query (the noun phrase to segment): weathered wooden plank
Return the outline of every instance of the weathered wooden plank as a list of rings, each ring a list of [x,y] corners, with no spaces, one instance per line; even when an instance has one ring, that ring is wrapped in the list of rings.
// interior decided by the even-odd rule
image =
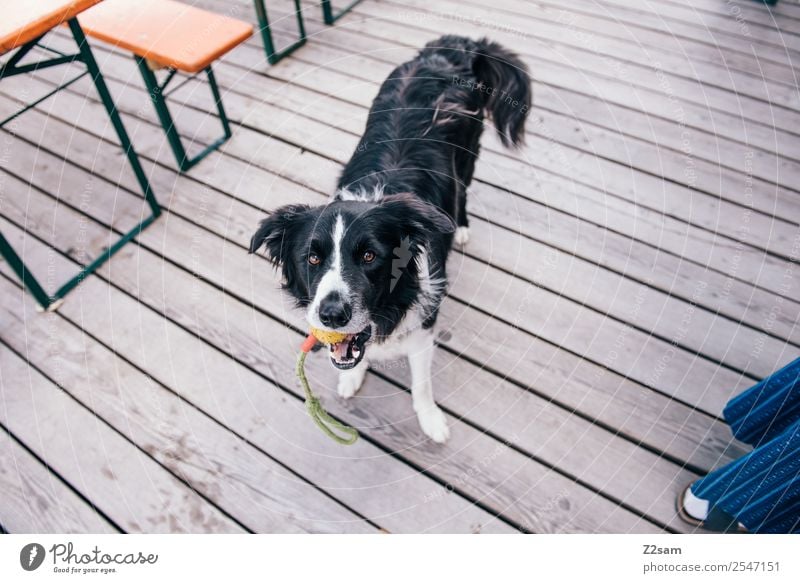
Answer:
[[[467,468],[479,463],[489,451],[493,452],[493,466],[491,471],[486,471],[486,479],[491,478],[493,486],[489,494],[484,492],[483,497],[484,503],[489,503],[491,499],[503,497],[507,488],[510,492],[517,492],[522,484],[530,484],[534,482],[542,482],[542,478],[530,474],[530,469],[536,465],[512,450],[501,454],[495,451],[497,446],[491,446],[490,441],[470,434],[475,430],[466,430],[462,429],[461,433],[468,444],[453,444],[460,456],[469,456],[458,462],[454,461],[455,466],[449,473],[447,469],[448,464],[442,461],[428,449],[420,448],[422,459],[414,459],[415,463],[426,466],[436,463],[437,473],[443,474],[451,484],[456,480],[465,482],[461,487],[474,488],[472,477],[465,479],[463,476]],[[540,506],[521,502],[515,498],[506,500],[498,504],[500,508],[522,505],[523,510],[530,505],[532,514],[521,515],[526,519],[518,523],[531,526],[535,530],[569,529],[573,527],[578,530],[600,530],[611,528],[610,524],[618,524],[612,528],[652,530],[651,526],[644,524],[637,526],[641,522],[627,512],[612,505],[593,494],[582,489],[578,489],[577,493],[567,494],[563,492],[570,482],[555,474],[548,474],[548,488],[559,488],[547,496],[556,495],[569,498],[570,502],[564,505],[585,508],[586,518],[576,521],[565,523],[563,517],[553,518],[552,524],[543,522],[543,519],[536,516]],[[164,279],[169,279],[167,286],[172,290],[191,286],[195,281],[190,274],[186,273],[181,276],[187,281],[185,286],[179,284],[179,274],[165,275],[163,269],[145,269],[144,273],[122,267],[120,270],[111,269],[112,274],[128,274],[132,276],[129,286],[133,288],[135,297],[141,299],[150,298],[150,294],[141,287],[144,281],[149,279],[149,274],[155,275],[152,285],[165,286]],[[365,412],[355,414],[362,423],[368,417],[374,417],[371,422],[377,427],[395,427],[390,434],[396,441],[398,428],[410,425],[413,427],[407,439],[413,439],[412,444],[418,440],[415,422],[399,403],[396,407],[389,407],[389,411],[394,413],[395,418],[372,414],[367,416]],[[214,327],[195,331],[200,336],[210,338],[224,338],[224,323],[218,321]],[[264,319],[263,322],[277,328],[271,332],[261,328],[261,334],[256,338],[277,337],[283,328],[270,320]],[[277,369],[270,363],[291,361],[291,356],[273,356],[267,360],[270,364],[263,369],[268,374]],[[200,242],[196,233],[190,236],[194,243],[191,251],[200,253],[208,259],[212,250],[199,249]],[[209,299],[205,309],[207,313],[217,315],[219,311],[220,299]],[[384,406],[397,394],[395,388],[386,387],[381,401]],[[409,443],[400,440],[396,443],[390,443],[392,448],[407,453],[411,451]],[[153,302],[166,297],[166,289],[161,288],[152,292]],[[246,352],[248,361],[254,358],[253,341],[249,339]],[[604,514],[607,512],[622,514],[616,518],[606,526]],[[287,367],[283,374],[288,376],[282,379],[284,383],[292,383],[291,367]],[[236,341],[226,337],[222,342],[223,348],[232,345],[236,349]],[[141,253],[132,253],[130,259],[138,264],[143,261]],[[327,364],[323,363],[329,387],[331,382],[330,375],[333,371]],[[193,290],[192,297],[196,298],[195,304],[199,304],[202,298],[206,298],[208,294],[198,294]],[[164,240],[164,235],[155,234],[156,240],[160,240],[166,248],[172,244]],[[188,314],[197,314],[199,310],[198,305],[187,307]],[[484,451],[471,452],[482,442],[488,442]],[[508,469],[508,474],[502,478],[494,476],[494,472],[499,472]],[[606,510],[591,510],[590,505],[606,506]],[[170,216],[170,225],[180,224],[180,220]],[[169,303],[158,307],[166,311],[170,310]],[[315,365],[309,366],[310,374],[314,374]],[[296,351],[295,347],[289,346],[290,355]],[[348,409],[342,408],[341,415],[347,415]],[[603,520],[596,523],[591,522],[602,516]],[[511,511],[519,520],[518,510]],[[121,336],[118,331],[114,336],[115,341]],[[129,346],[126,355],[135,348]],[[81,326],[86,326],[85,319],[81,321]],[[184,237],[178,236],[178,240],[185,241]],[[297,343],[303,336],[297,335]],[[537,495],[535,499],[542,499],[542,495]],[[495,480],[504,485],[498,486]],[[170,344],[174,345],[177,341],[173,340]],[[156,224],[150,229],[157,229]],[[201,274],[206,269],[201,267]],[[246,313],[248,308],[242,306]],[[186,312],[182,317],[186,320]]]
[[[765,250],[785,258],[798,233],[798,226],[785,221],[777,214],[770,215],[759,212],[755,208],[765,208],[774,213],[773,201],[757,200],[753,194],[747,206],[737,206],[725,204],[702,193],[665,181],[659,177],[624,168],[613,162],[608,162],[584,152],[555,148],[546,149],[547,140],[537,140],[529,146],[530,156],[540,163],[548,159],[565,173],[574,172],[574,180],[585,186],[595,184],[601,192],[607,192],[654,211],[683,220],[714,233],[720,232],[733,239],[732,244],[739,240],[746,245]],[[541,174],[537,167],[514,160],[511,156],[502,156],[487,151],[480,165],[476,165],[475,176],[487,183],[525,195]]]
[[[240,527],[142,452],[82,407],[67,394],[10,350],[1,350],[0,366],[3,370],[4,389],[1,396],[0,421],[32,450],[125,530],[131,532],[243,532]],[[24,326],[24,318],[36,315],[30,301],[26,312],[16,314],[12,326],[4,326],[3,336]],[[24,297],[21,289],[11,285],[6,279],[0,279],[3,298]],[[46,253],[30,253],[30,259],[46,259]],[[10,307],[7,299],[2,308],[3,314],[9,314]],[[4,234],[9,226],[3,221]]]
[[[655,144],[661,149],[667,149],[667,156],[673,151],[680,152],[685,162],[693,160],[703,160],[721,165],[734,172],[750,172],[755,177],[773,181],[776,176],[793,176],[797,169],[798,163],[792,150],[782,150],[780,144],[774,143],[772,151],[746,144],[715,134],[653,116],[648,116],[638,111],[608,102],[599,103],[594,99],[582,93],[549,86],[542,86],[537,93],[536,111],[545,109],[561,115],[578,119],[588,126],[596,125],[619,133],[623,136],[630,136]],[[789,135],[792,144],[798,140]],[[547,130],[544,126],[541,131],[547,136]]]
[[[785,57],[773,55],[786,47],[798,47],[797,39],[785,39],[785,34],[779,35],[774,24],[764,28],[752,19],[748,19],[760,34],[748,36],[742,33],[744,28],[741,23],[727,31],[724,27],[708,26],[703,21],[703,10],[692,4],[692,16],[687,19],[676,18],[674,13],[668,15],[669,9],[662,11],[662,3],[621,1],[572,3],[565,6],[546,0],[540,3],[543,12],[559,11],[591,16],[610,29],[617,27],[645,41],[652,37],[659,41],[654,47],[670,46],[669,39],[680,42],[679,47],[684,47],[681,52],[693,54],[703,47],[718,48],[745,54],[749,47],[745,40],[758,45],[757,59],[770,63],[785,62]],[[525,14],[524,0],[505,0],[501,6],[514,14]],[[728,24],[730,20],[736,20],[730,4],[724,23]],[[756,57],[750,52],[750,60],[754,61]],[[560,22],[568,21],[565,16]]]
[[[4,429],[0,427],[0,490],[3,500],[0,510],[0,523],[9,533],[115,533],[119,531],[57,476],[23,447]],[[9,378],[4,380],[4,372],[0,369],[0,386],[4,391],[21,389]]]
[[[536,0],[533,10],[528,0],[505,0],[499,8],[513,19],[516,14],[573,27],[577,31],[586,31],[623,40],[630,40],[659,51],[692,56],[692,63],[700,61],[734,70],[748,73],[757,79],[767,79],[785,84],[792,71],[787,65],[770,60],[772,50],[768,47],[761,48],[758,60],[749,50],[750,45],[743,46],[741,37],[674,20],[667,21],[652,12],[633,12],[606,7],[597,2],[563,3]]]
[[[787,58],[781,51],[785,46],[784,35],[778,34],[784,30],[796,33],[800,32],[796,19],[796,8],[789,2],[783,2],[775,6],[750,5],[747,1],[722,4],[706,1],[699,5],[683,1],[649,2],[632,4],[629,0],[605,0],[604,4],[610,7],[618,6],[635,14],[645,13],[656,14],[670,24],[675,21],[691,23],[698,29],[704,29],[714,33],[723,32],[743,41],[749,40],[755,44],[765,42],[779,49],[770,51],[771,55]]]
[[[622,41],[588,32],[576,34],[569,22],[550,22],[528,16],[533,12],[510,14],[477,4],[444,0],[433,5],[416,0],[386,0],[361,8],[358,12],[375,17],[386,11],[389,18],[396,20],[397,16],[391,9],[403,10],[403,14],[419,14],[421,20],[437,24],[451,22],[455,10],[472,25],[486,26],[478,23],[489,23],[506,20],[512,28],[510,32],[525,52],[538,52],[542,45],[548,45],[575,65],[588,70],[594,69],[597,63],[602,62],[611,67],[596,69],[612,71],[637,83],[645,80],[641,73],[659,71],[680,98],[692,99],[697,90],[704,92],[703,104],[715,106],[741,99],[740,106],[758,116],[768,111],[766,103],[789,109],[794,103],[792,88],[784,84],[755,83],[752,78],[738,79],[736,73],[718,66],[708,66],[701,61],[695,61],[687,54],[676,56],[667,51],[651,48],[635,41]]]

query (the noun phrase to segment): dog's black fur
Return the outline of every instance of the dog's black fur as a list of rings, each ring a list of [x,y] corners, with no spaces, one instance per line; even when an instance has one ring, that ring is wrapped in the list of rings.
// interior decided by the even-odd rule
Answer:
[[[479,151],[484,117],[490,116],[504,145],[520,145],[524,138],[524,124],[531,102],[530,80],[526,67],[518,57],[501,46],[485,39],[478,41],[456,36],[446,36],[428,44],[417,57],[394,70],[383,84],[371,108],[365,132],[353,156],[345,168],[339,181],[339,189],[371,192],[380,187],[386,194],[410,192],[431,203],[454,218],[459,226],[467,226],[466,189],[471,182]]]
[[[359,310],[368,314],[373,336],[379,342],[389,337],[414,305],[423,307],[423,328],[432,327],[446,286],[431,283],[445,281],[445,266],[456,226],[467,228],[466,190],[472,179],[485,117],[491,118],[504,145],[519,145],[523,142],[525,118],[531,103],[530,77],[519,58],[496,43],[448,35],[426,45],[416,58],[396,68],[384,82],[372,106],[362,140],[341,175],[336,193],[329,205],[313,208],[303,205],[282,206],[263,222],[251,240],[251,253],[266,245],[272,262],[283,267],[284,286],[303,308],[314,303],[320,280],[331,269],[332,237],[339,216],[347,230],[342,242],[342,279],[353,298],[325,298],[344,322],[354,320]],[[392,266],[404,244],[415,259],[408,262],[398,280]],[[357,334],[360,330],[343,325],[330,327]],[[377,256],[371,263],[364,261],[368,250]],[[321,261],[311,266],[312,255]],[[424,251],[426,263],[418,261]]]

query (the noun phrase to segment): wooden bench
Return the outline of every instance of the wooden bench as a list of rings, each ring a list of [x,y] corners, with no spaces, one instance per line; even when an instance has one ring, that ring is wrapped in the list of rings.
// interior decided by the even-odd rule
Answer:
[[[109,43],[133,53],[181,171],[186,171],[231,137],[231,131],[212,69],[212,63],[254,34],[251,24],[171,0],[105,0],[80,15],[79,22],[87,35]],[[205,71],[225,134],[192,157],[188,157],[167,105],[165,90],[177,71],[192,75]],[[158,81],[156,73],[160,68],[168,71],[163,82]]]

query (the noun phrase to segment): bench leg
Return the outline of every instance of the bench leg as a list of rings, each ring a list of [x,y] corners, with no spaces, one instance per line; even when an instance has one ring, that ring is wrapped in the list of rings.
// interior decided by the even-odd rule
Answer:
[[[330,0],[323,0],[321,1],[323,13],[323,17],[325,24],[330,25],[334,24],[337,20],[349,12],[349,11],[362,1],[360,0],[353,0],[349,5],[342,9],[337,13],[334,14]]]
[[[259,23],[259,27],[267,59],[270,64],[274,64],[290,54],[302,46],[307,42],[302,12],[300,4],[300,0],[294,0],[299,36],[298,40],[279,52],[276,51],[272,36],[264,0],[254,0],[255,9]]]
[[[151,211],[150,215],[126,233],[115,243],[104,251],[52,294],[47,293],[11,246],[4,236],[0,233],[0,255],[9,265],[22,282],[24,287],[32,294],[43,310],[52,311],[57,309],[65,295],[80,284],[89,275],[95,271],[112,256],[154,221],[161,214],[162,210],[155,196],[115,105],[83,32],[77,20],[73,18],[68,23],[74,39],[79,48],[79,53],[73,56],[50,60],[45,66],[70,61],[78,61],[83,63],[92,79],[110,119]],[[21,110],[24,112],[42,101],[40,99]],[[12,66],[20,57],[11,57]],[[58,87],[61,89],[73,81]],[[25,71],[22,67],[15,72]]]
[[[103,104],[113,125],[146,200],[151,209],[152,213],[155,217],[160,215],[161,209],[156,199],[149,182],[141,165],[138,155],[134,149],[130,139],[108,89],[81,27],[76,19],[69,20],[69,26],[74,38],[80,49],[80,60],[85,64],[94,83]]]
[[[192,158],[188,156],[169,109],[164,91],[166,84],[160,85],[155,75],[143,57],[134,56],[144,80],[147,89],[154,104],[160,122],[164,130],[181,172],[186,172],[209,154],[217,149],[231,137],[232,133],[215,77],[210,66],[205,69],[212,94],[223,129],[223,136],[214,141]],[[171,74],[167,82],[172,78]]]
[[[31,293],[42,308],[46,310],[53,301],[26,266],[2,234],[0,232],[0,254],[16,274],[21,281],[24,287]]]

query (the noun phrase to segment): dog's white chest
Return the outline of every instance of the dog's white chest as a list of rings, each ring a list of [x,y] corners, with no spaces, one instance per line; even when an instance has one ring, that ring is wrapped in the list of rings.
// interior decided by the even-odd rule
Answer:
[[[422,321],[418,309],[406,315],[403,321],[387,340],[381,343],[371,343],[368,348],[365,357],[369,361],[377,362],[400,359],[421,349],[424,344],[424,339],[431,334],[432,330],[423,330]]]

